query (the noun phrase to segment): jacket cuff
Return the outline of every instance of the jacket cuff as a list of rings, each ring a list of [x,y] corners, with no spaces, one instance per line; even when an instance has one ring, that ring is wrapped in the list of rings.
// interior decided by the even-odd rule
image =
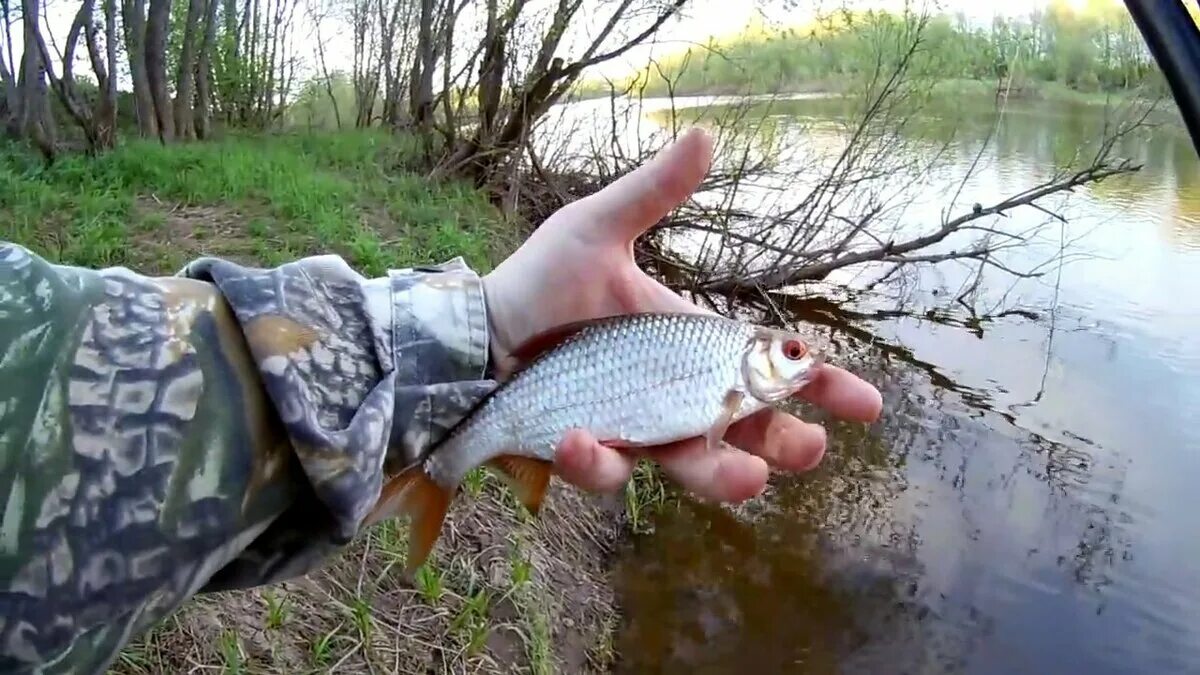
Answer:
[[[489,376],[490,330],[482,278],[459,257],[440,265],[391,270],[385,278],[371,280],[368,295],[378,298],[368,303],[376,312],[388,312],[387,316],[379,315],[378,324],[390,326],[386,351],[391,361],[383,366],[392,372],[394,390],[392,423],[384,469],[384,475],[390,475],[417,461],[496,384]]]
[[[485,379],[488,367],[490,339],[486,302],[481,277],[459,257],[440,265],[388,271],[387,280],[389,287],[391,321],[379,325],[391,325],[391,353],[397,373],[397,385],[431,384]]]

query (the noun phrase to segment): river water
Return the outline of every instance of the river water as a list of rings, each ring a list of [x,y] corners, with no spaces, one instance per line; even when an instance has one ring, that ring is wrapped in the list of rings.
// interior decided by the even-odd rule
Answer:
[[[1067,240],[1087,255],[1031,280],[988,273],[971,310],[946,300],[960,289],[968,270],[956,265],[925,266],[898,285],[863,290],[870,275],[856,269],[835,276],[836,287],[801,288],[785,309],[828,342],[831,358],[884,391],[884,417],[875,425],[842,424],[808,408],[801,414],[828,424],[830,448],[819,470],[800,476],[776,475],[765,495],[737,509],[680,501],[655,516],[652,533],[636,538],[619,562],[616,580],[625,619],[618,636],[619,672],[1088,672],[1200,672],[1200,323],[1200,165],[1183,129],[1169,125],[1121,141],[1117,152],[1145,165],[1139,173],[1077,190],[1061,208],[1067,225],[1029,208],[992,221],[1009,228],[1047,222],[1040,243],[1011,255],[1028,259]],[[938,219],[947,199],[945,190],[971,172],[954,213],[1031,186],[1066,151],[1090,152],[1106,117],[1104,106],[1010,102],[998,116],[990,100],[945,116],[933,111],[914,134],[940,138],[939,125],[955,125],[955,135],[922,197],[900,216],[907,223]],[[838,145],[837,107],[819,99],[794,101],[770,112],[776,124],[801,138],[791,161],[801,174],[811,149]],[[638,125],[663,125],[663,116],[643,111]]]

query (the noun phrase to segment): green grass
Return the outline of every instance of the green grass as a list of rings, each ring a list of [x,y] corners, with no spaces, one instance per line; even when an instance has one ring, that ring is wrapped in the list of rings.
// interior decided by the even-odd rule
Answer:
[[[224,668],[226,672],[235,673],[241,673],[243,670],[243,657],[239,641],[238,636],[235,632],[226,630],[222,632],[219,642],[219,650],[222,656]]]
[[[670,494],[658,467],[646,461],[639,461],[635,468],[632,478],[626,485],[624,491],[625,513],[630,530],[635,534],[645,534],[652,530],[652,516],[670,500]]]
[[[432,605],[436,605],[442,598],[445,592],[444,577],[444,572],[430,565],[423,565],[416,571],[415,578],[416,587],[425,601]]]
[[[317,640],[313,642],[311,649],[314,665],[320,666],[327,665],[334,650],[333,643],[334,639],[341,627],[340,625],[332,630],[321,635]]]
[[[341,133],[234,136],[218,142],[168,146],[146,141],[131,141],[98,158],[67,156],[48,168],[15,146],[0,149],[0,238],[21,243],[58,262],[92,267],[122,265],[153,273],[171,273],[196,254],[212,254],[254,264],[273,265],[311,254],[338,253],[366,276],[379,275],[389,268],[440,261],[460,255],[478,269],[487,270],[495,260],[501,217],[475,190],[456,184],[435,184],[408,170],[414,146],[410,137],[374,132]]]
[[[450,633],[458,634],[465,644],[465,652],[472,655],[477,653],[484,645],[492,627],[489,617],[491,606],[492,594],[486,589],[478,589],[466,596],[462,607],[450,624]]]
[[[262,594],[267,606],[267,611],[265,623],[266,627],[270,629],[277,629],[283,626],[287,619],[288,615],[290,609],[288,599],[285,593],[278,592],[272,589],[267,589]]]
[[[518,533],[511,541],[509,552],[509,586],[505,596],[512,599],[520,614],[521,622],[520,630],[529,671],[535,675],[548,675],[556,671],[548,617],[545,608],[545,596],[534,581],[534,568],[526,552],[527,546]]]

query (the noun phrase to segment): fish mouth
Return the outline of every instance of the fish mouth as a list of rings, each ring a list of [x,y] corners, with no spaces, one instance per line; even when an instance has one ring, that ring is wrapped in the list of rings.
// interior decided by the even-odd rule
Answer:
[[[807,362],[797,374],[787,378],[769,379],[765,382],[757,380],[749,371],[752,367],[743,361],[743,374],[745,385],[750,394],[761,401],[772,404],[781,402],[797,394],[815,380],[821,367],[824,363],[824,358],[818,355],[813,355],[806,358]],[[772,374],[779,375],[772,367]]]
[[[797,393],[815,381],[826,361],[825,357],[821,354],[811,354],[807,358],[808,362],[798,376],[794,378],[788,383],[792,394]]]
[[[810,362],[804,370],[796,385],[798,390],[803,388],[812,383],[817,377],[826,364],[827,360],[823,353],[810,353]]]
[[[793,396],[815,380],[826,359],[825,355],[809,349],[800,361],[793,361],[785,365],[775,362],[772,352],[780,336],[776,331],[760,328],[754,339],[749,340],[742,354],[741,367],[742,385],[749,394],[764,403],[777,404]]]

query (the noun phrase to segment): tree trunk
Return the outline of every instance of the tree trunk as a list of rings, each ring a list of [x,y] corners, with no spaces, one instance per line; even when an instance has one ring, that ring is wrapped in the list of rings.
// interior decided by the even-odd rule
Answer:
[[[224,27],[221,44],[221,75],[219,80],[214,82],[218,95],[222,116],[226,124],[232,124],[236,111],[236,104],[238,97],[236,82],[241,80],[235,77],[242,67],[240,58],[242,34],[241,27],[244,23],[239,21],[237,0],[220,0],[224,3],[222,12]]]
[[[220,0],[208,0],[204,22],[204,35],[196,67],[196,86],[197,92],[194,116],[197,136],[201,139],[211,138],[212,98],[212,56],[215,46],[217,19],[216,15]]]
[[[146,53],[146,29],[145,0],[122,0],[122,8],[127,58],[129,63],[139,131],[141,137],[154,137],[159,135],[159,125],[147,72]]]
[[[5,49],[4,53],[0,53],[0,131],[16,135],[15,127],[18,104],[18,91],[16,77],[19,67],[14,59],[10,7],[8,0],[0,0],[0,26],[2,26]]]
[[[91,16],[91,9],[84,28],[86,44],[91,65],[97,84],[97,98],[92,113],[92,126],[94,134],[94,149],[101,150],[114,147],[116,138],[116,36],[116,0],[102,0],[104,15],[105,53],[101,54],[97,37],[97,27]],[[96,0],[85,0],[90,4]]]
[[[440,162],[431,174],[436,178],[454,174],[468,178],[478,186],[490,180],[498,167],[522,144],[538,119],[561,98],[585,68],[619,57],[655,34],[688,0],[675,0],[658,10],[657,16],[647,27],[625,40],[620,46],[600,53],[604,41],[628,14],[627,9],[633,0],[621,0],[580,58],[567,65],[555,54],[567,29],[582,4],[581,0],[560,0],[550,25],[544,35],[537,55],[523,82],[516,86],[501,123],[489,109],[496,96],[494,82],[484,81],[497,76],[489,70],[489,60],[503,56],[491,54],[498,45],[484,44],[485,54],[480,75],[480,124],[473,136],[461,140],[451,154]],[[523,4],[515,1],[497,32],[501,36],[508,35],[515,24],[516,14]]]
[[[33,142],[47,160],[53,160],[56,154],[56,144],[54,122],[50,112],[41,46],[43,41],[39,26],[40,10],[38,0],[22,0],[23,46],[22,63],[17,85],[18,97],[15,124],[15,130],[23,137]]]
[[[267,127],[273,123],[275,110],[276,76],[276,59],[278,51],[278,45],[281,37],[283,18],[283,0],[267,0],[267,15],[270,19],[269,38],[269,50],[264,43],[265,80],[262,90],[262,124]],[[267,30],[266,24],[263,31]]]
[[[14,79],[12,73],[9,71],[4,59],[0,58],[0,127],[7,129],[16,107],[17,91]]]
[[[200,21],[208,3],[203,0],[189,0],[177,74],[176,95],[174,103],[174,123],[176,136],[182,140],[194,140],[196,136],[194,109],[194,101],[197,52],[197,42],[199,41]]]
[[[242,123],[248,123],[256,115],[259,86],[260,70],[260,63],[258,54],[259,46],[259,33],[261,10],[261,0],[249,0],[250,22],[247,45],[243,51],[243,62],[248,69],[245,75],[245,89],[244,93]]]
[[[91,111],[87,106],[84,98],[77,95],[73,74],[74,54],[86,26],[91,26],[94,0],[83,0],[69,29],[64,52],[62,55],[63,71],[61,78],[56,77],[50,66],[51,60],[50,54],[40,33],[37,36],[37,44],[46,74],[54,88],[60,102],[80,128],[85,137],[90,152],[98,150],[98,141]]]
[[[505,37],[498,29],[496,0],[488,0],[487,21],[484,56],[480,69],[479,106],[480,110],[479,135],[484,138],[490,136],[499,108],[503,85],[505,58]]]
[[[390,19],[385,11],[383,0],[376,0],[378,17],[381,28],[380,48],[381,48],[379,68],[383,90],[383,97],[381,115],[381,121],[385,124],[390,124],[392,120],[393,110],[394,51],[395,30],[396,26],[395,18],[400,2],[394,3]]]
[[[423,141],[428,142],[431,130],[433,103],[433,73],[436,56],[433,43],[433,0],[421,0],[421,6],[417,45],[411,82],[411,95],[410,104],[412,121]]]
[[[159,126],[159,137],[164,143],[172,141],[175,137],[174,120],[166,73],[166,50],[171,4],[171,0],[150,0],[148,17],[146,25],[145,52],[146,70],[156,119]]]
[[[10,0],[0,0],[0,19],[2,23],[5,51],[0,56],[0,72],[8,73],[5,81],[15,87],[15,78],[19,68],[15,59],[13,48],[12,30],[13,18],[11,14],[11,5]]]

